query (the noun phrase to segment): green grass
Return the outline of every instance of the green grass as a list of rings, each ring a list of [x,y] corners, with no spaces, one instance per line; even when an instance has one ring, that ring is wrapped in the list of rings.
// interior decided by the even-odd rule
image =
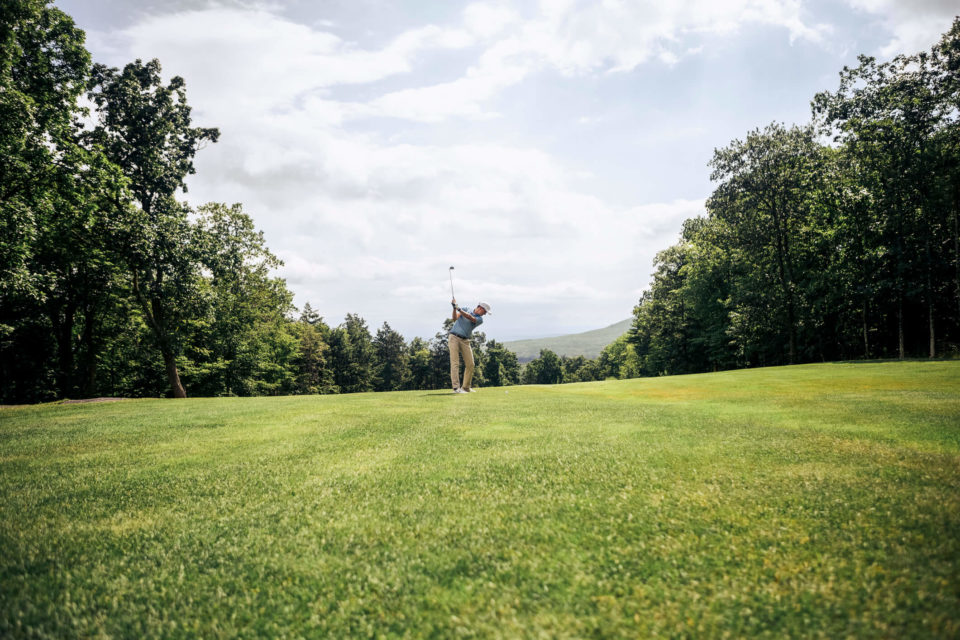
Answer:
[[[552,337],[509,341],[504,343],[505,347],[517,354],[518,359],[521,363],[530,361],[538,357],[542,349],[549,349],[558,355],[571,357],[582,356],[591,359],[598,357],[604,348],[628,331],[633,321],[632,318],[623,320],[607,327],[580,333]]]
[[[111,404],[57,405],[0,409],[0,637],[24,637],[727,637],[960,637],[960,361],[813,365],[616,382],[484,390],[468,396],[422,392],[323,397],[125,401]]]

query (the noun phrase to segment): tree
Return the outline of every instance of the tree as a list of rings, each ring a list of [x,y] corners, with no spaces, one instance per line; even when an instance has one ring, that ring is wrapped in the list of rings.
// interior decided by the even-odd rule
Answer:
[[[297,332],[286,317],[292,308],[292,296],[282,279],[271,277],[270,272],[283,264],[266,246],[262,232],[256,230],[253,221],[240,204],[209,203],[199,208],[193,227],[193,244],[203,268],[202,296],[206,301],[203,316],[191,324],[195,331],[187,338],[184,354],[189,368],[183,375],[203,395],[253,395],[258,386],[267,384],[274,394],[290,383],[285,381],[294,377],[294,354],[289,360],[275,361],[279,354],[288,352],[287,343],[291,340],[299,344],[292,352],[298,353],[303,332]],[[281,371],[290,370],[290,377]]]
[[[89,136],[89,141],[103,149],[109,159],[121,167],[128,179],[139,210],[126,221],[116,243],[119,255],[130,273],[133,294],[160,350],[173,397],[186,397],[177,366],[187,323],[199,315],[202,303],[199,299],[200,263],[197,249],[193,247],[187,208],[173,200],[177,189],[186,190],[185,177],[194,172],[193,157],[204,142],[215,142],[220,135],[216,128],[192,128],[183,79],[175,76],[166,86],[161,80],[159,63],[156,59],[145,64],[138,60],[125,66],[122,71],[100,65],[94,65],[89,96],[96,106],[99,123]]]
[[[896,301],[897,349],[900,359],[906,356],[909,308],[919,303],[925,306],[929,356],[935,356],[937,283],[943,262],[938,255],[946,221],[943,207],[937,203],[936,183],[945,163],[944,149],[933,142],[946,123],[956,117],[956,108],[939,92],[935,60],[926,52],[912,56],[898,56],[889,62],[879,63],[872,57],[860,56],[857,68],[845,68],[840,75],[840,86],[835,93],[823,92],[814,97],[813,110],[823,132],[834,134],[834,140],[843,143],[846,154],[863,170],[859,183],[872,194],[881,242],[888,248],[884,262],[885,280]],[[948,157],[955,157],[956,148],[946,152]]]
[[[597,381],[602,379],[601,372],[598,361],[595,359],[584,360],[586,361],[574,372],[574,380],[582,382]]]
[[[74,317],[86,311],[90,282],[83,282],[84,292],[69,288],[67,280],[76,280],[76,262],[90,263],[96,259],[86,250],[90,239],[75,236],[96,212],[95,206],[84,203],[105,183],[102,159],[77,147],[75,119],[83,113],[76,100],[84,92],[91,59],[83,45],[84,35],[67,15],[39,0],[5,0],[0,11],[0,382],[0,397],[20,400],[39,400],[72,392],[79,381],[74,368],[76,349]]]
[[[372,342],[374,357],[375,391],[394,391],[403,388],[404,382],[410,378],[409,359],[405,342],[402,336],[391,328],[386,321],[378,331]]]
[[[688,260],[689,244],[682,242],[658,253],[654,261],[655,269],[653,282],[649,291],[644,293],[636,310],[634,323],[626,339],[642,362],[643,371],[652,375],[687,372],[691,366],[690,346],[691,330],[684,290]]]
[[[73,119],[81,112],[76,100],[83,92],[89,71],[90,57],[84,46],[84,34],[65,13],[40,0],[5,0],[0,11],[0,307],[5,307],[13,297],[25,296],[37,300],[42,299],[42,294],[37,288],[37,274],[31,272],[28,263],[33,251],[35,237],[40,225],[38,216],[50,212],[49,192],[55,191],[58,178],[73,171],[73,167],[61,165],[65,152],[72,148],[74,135]],[[0,337],[11,332],[11,325],[0,325]]]
[[[438,388],[435,383],[436,378],[432,366],[430,344],[421,338],[415,337],[411,342],[408,348],[409,358],[408,378],[404,385],[405,389],[431,389]]]
[[[484,365],[484,374],[486,385],[495,387],[519,384],[520,380],[520,367],[517,355],[495,340],[491,340],[486,343],[486,359]]]
[[[960,327],[960,120],[957,116],[960,111],[960,18],[958,18],[933,49],[931,64],[934,74],[934,85],[938,101],[950,109],[942,121],[944,125],[935,142],[943,160],[940,190],[944,198],[943,208],[947,219],[945,228],[949,229],[949,244],[952,249],[952,291],[956,313],[954,317],[954,327]]]
[[[58,394],[62,397],[95,396],[97,384],[97,360],[106,338],[102,333],[104,315],[119,312],[117,291],[123,288],[122,273],[111,248],[118,206],[121,210],[128,205],[124,179],[117,168],[98,153],[86,151],[75,145],[67,145],[60,162],[63,172],[49,194],[50,210],[37,217],[38,225],[30,268],[38,277],[43,298],[42,308],[48,319],[57,348],[56,373]]]
[[[470,341],[471,349],[474,359],[475,367],[471,381],[471,387],[480,387],[487,386],[488,382],[486,375],[487,364],[486,345],[486,336],[484,332],[474,331],[471,335]],[[465,363],[461,360],[461,381],[463,378],[463,368],[465,368]]]
[[[602,350],[597,362],[598,368],[602,379],[614,378],[621,379],[635,378],[641,376],[640,362],[633,344],[628,339],[628,334],[623,334]]]
[[[321,317],[307,301],[298,321],[294,324],[294,333],[300,343],[294,363],[296,373],[295,394],[321,394],[336,393],[340,390],[335,386],[333,373],[328,364],[329,347],[324,337],[330,330]]]
[[[721,182],[706,204],[711,216],[722,221],[752,273],[752,286],[756,291],[775,292],[777,297],[769,309],[786,335],[788,363],[796,363],[798,353],[797,336],[802,300],[798,293],[804,274],[800,267],[805,246],[802,234],[810,214],[813,198],[821,189],[820,170],[823,155],[810,127],[785,127],[776,123],[748,134],[745,141],[735,140],[727,148],[716,150],[710,164],[713,169],[711,179]]]
[[[538,357],[526,365],[523,374],[523,384],[559,384],[563,382],[563,369],[561,360],[557,354],[548,349],[542,349]]]
[[[330,361],[335,383],[342,393],[350,393],[370,391],[374,388],[374,351],[370,334],[365,321],[356,314],[347,314],[344,323],[330,332],[328,342],[330,349]]]

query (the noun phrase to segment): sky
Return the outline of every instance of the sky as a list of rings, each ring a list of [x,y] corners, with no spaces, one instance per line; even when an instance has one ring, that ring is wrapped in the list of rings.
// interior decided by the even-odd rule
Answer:
[[[954,0],[542,0],[538,1],[236,0],[60,0],[55,3],[84,29],[94,61],[119,67],[135,59],[159,58],[165,77],[183,76],[195,126],[219,127],[221,140],[198,151],[184,198],[195,207],[207,202],[241,203],[284,264],[276,273],[286,280],[298,309],[308,302],[333,326],[351,312],[363,316],[374,333],[385,321],[407,338],[434,336],[449,313],[451,265],[457,302],[471,308],[481,299],[493,307],[483,327],[488,339],[507,340],[564,334],[600,328],[628,318],[650,281],[655,253],[677,242],[683,220],[705,214],[704,202],[713,190],[708,164],[715,150],[771,122],[808,123],[811,98],[820,91],[837,89],[839,71],[863,53],[883,59],[930,48],[960,12]]]

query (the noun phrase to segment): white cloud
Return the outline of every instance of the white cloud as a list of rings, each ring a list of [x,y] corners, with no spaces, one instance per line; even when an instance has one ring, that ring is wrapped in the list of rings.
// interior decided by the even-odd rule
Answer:
[[[426,50],[460,49],[474,44],[474,36],[462,29],[446,29],[429,25],[402,33],[378,51],[360,49],[331,33],[290,21],[265,8],[242,9],[216,6],[207,9],[151,16],[113,36],[95,35],[98,40],[108,42],[114,50],[145,59],[160,57],[167,71],[189,70],[191,98],[199,104],[267,112],[290,107],[293,100],[336,86],[364,84],[411,72],[416,56]]]
[[[893,36],[878,52],[885,57],[891,57],[898,54],[911,54],[926,50],[938,41],[940,36],[949,29],[954,17],[960,14],[960,8],[954,0],[847,0],[849,5],[859,10],[876,15],[884,26]]]
[[[691,36],[709,34],[732,34],[750,23],[784,28],[791,38],[821,42],[830,28],[822,24],[808,25],[802,17],[802,3],[798,0],[688,0],[677,2],[631,2],[620,0],[599,1],[541,2],[542,18],[527,24],[525,35],[532,47],[543,53],[550,65],[567,73],[582,73],[599,69],[615,72],[629,71],[654,58],[670,64],[697,48],[683,44]]]
[[[791,42],[797,38],[820,43],[831,28],[822,24],[809,25],[803,20],[801,0],[693,0],[659,3],[650,2],[549,0],[540,3],[540,14],[525,21],[501,4],[474,3],[464,11],[463,20],[469,31],[487,38],[501,34],[460,79],[392,92],[373,101],[370,109],[356,108],[350,112],[355,116],[375,115],[404,118],[424,122],[436,122],[450,117],[467,118],[487,118],[497,116],[485,106],[504,89],[518,84],[535,71],[553,68],[567,75],[578,75],[600,71],[607,73],[629,72],[652,59],[669,66],[677,64],[684,56],[700,54],[703,45],[689,46],[686,41],[710,34],[731,34],[750,24],[779,27],[788,32]]]
[[[518,14],[507,5],[478,2],[468,5],[463,12],[463,19],[465,27],[471,32],[482,38],[490,38],[500,33],[510,25],[515,23],[520,19]]]

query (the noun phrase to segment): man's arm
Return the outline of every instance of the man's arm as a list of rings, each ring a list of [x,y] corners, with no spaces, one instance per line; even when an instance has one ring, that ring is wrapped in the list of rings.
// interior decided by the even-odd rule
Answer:
[[[458,310],[459,315],[463,316],[467,318],[472,322],[470,323],[476,324],[477,322],[477,318],[473,315],[465,311],[460,310],[459,312]]]

